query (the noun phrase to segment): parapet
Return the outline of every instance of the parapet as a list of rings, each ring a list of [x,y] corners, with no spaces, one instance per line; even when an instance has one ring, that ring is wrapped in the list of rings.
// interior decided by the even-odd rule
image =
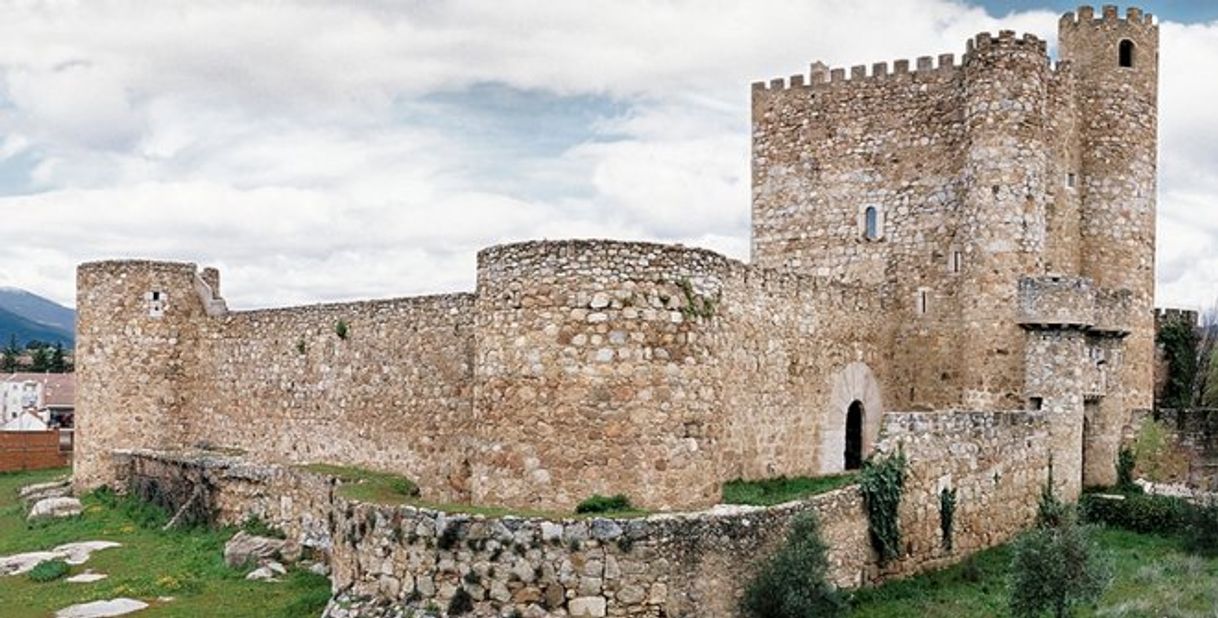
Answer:
[[[922,56],[912,61],[907,59],[895,60],[890,67],[888,62],[877,62],[870,65],[856,65],[849,68],[830,68],[819,61],[811,63],[809,73],[792,75],[788,78],[776,78],[768,82],[760,81],[752,83],[752,91],[759,92],[804,89],[822,90],[846,87],[878,82],[908,80],[923,77],[930,79],[949,77],[959,69],[955,54],[945,53],[937,56]]]
[[[1015,31],[1007,30],[1002,30],[996,36],[988,32],[979,33],[966,42],[966,49],[965,60],[978,53],[1003,50],[1031,50],[1047,57],[1047,45],[1045,41],[1032,34],[1027,34],[1017,37]]]
[[[1199,325],[1199,312],[1195,310],[1176,308],[1155,308],[1155,320],[1156,330],[1160,329],[1166,323],[1172,321],[1182,321],[1195,327]]]
[[[1153,14],[1143,12],[1140,8],[1130,7],[1126,9],[1124,18],[1120,18],[1118,6],[1112,5],[1103,5],[1098,18],[1092,6],[1082,5],[1076,11],[1064,13],[1059,20],[1059,28],[1074,27],[1081,25],[1090,25],[1095,23],[1118,24],[1122,23],[1131,26],[1146,27],[1151,28],[1155,27]]]
[[[1018,294],[1019,310],[1017,319],[1021,326],[1030,329],[1057,329],[1072,328],[1087,329],[1095,323],[1095,290],[1090,278],[1050,275],[1037,277],[1026,277],[1019,280]]]

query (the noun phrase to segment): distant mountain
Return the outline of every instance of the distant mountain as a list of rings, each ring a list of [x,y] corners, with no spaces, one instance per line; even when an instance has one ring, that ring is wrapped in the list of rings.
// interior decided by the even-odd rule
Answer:
[[[4,309],[29,320],[50,326],[70,333],[75,331],[75,311],[45,298],[21,289],[0,287],[0,309]]]
[[[42,297],[23,290],[12,288],[0,288],[0,346],[7,344],[14,334],[22,345],[33,339],[54,343],[59,341],[70,347],[74,340],[75,314],[73,310]]]

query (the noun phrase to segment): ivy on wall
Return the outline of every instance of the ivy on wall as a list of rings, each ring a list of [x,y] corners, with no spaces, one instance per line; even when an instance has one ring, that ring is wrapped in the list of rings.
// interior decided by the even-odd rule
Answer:
[[[1199,338],[1195,328],[1187,319],[1168,319],[1159,329],[1156,335],[1156,343],[1162,347],[1168,364],[1168,375],[1164,390],[1162,403],[1165,407],[1181,409],[1192,407],[1194,391],[1198,370],[1198,352]]]
[[[860,488],[868,515],[870,539],[882,563],[899,556],[901,537],[899,522],[899,507],[903,491],[906,474],[907,460],[902,450],[886,457],[872,457],[865,462],[860,477]]]
[[[940,525],[942,536],[942,545],[945,550],[950,551],[953,549],[953,535],[954,513],[957,502],[957,488],[949,489],[945,487],[941,491],[939,496],[940,500]]]

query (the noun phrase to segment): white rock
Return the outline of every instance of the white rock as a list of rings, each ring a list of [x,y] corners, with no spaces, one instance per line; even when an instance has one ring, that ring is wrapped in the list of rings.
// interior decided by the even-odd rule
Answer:
[[[257,536],[240,531],[225,544],[224,555],[225,562],[231,567],[236,568],[246,564],[274,557],[282,548],[285,542],[283,540]]]
[[[569,611],[571,618],[601,618],[606,616],[606,601],[603,597],[597,596],[588,596],[586,597],[578,597],[571,600],[568,605]]]
[[[274,573],[270,568],[263,566],[251,571],[245,578],[246,580],[253,581],[277,581],[274,577]]]
[[[276,561],[269,561],[262,566],[264,566],[269,569],[273,572],[280,575],[284,575],[287,573],[286,569],[283,564]]]
[[[124,615],[147,608],[149,604],[129,598],[117,598],[119,599],[106,600],[74,605],[56,612],[55,618],[104,618]]]
[[[26,519],[31,520],[47,518],[60,518],[80,515],[82,511],[82,505],[78,499],[67,497],[53,497],[42,499],[35,503]]]
[[[71,565],[80,565],[88,560],[92,552],[121,546],[121,544],[108,541],[92,541],[61,545],[49,551],[31,552],[4,557],[0,557],[0,576],[26,573],[39,563],[44,561],[60,559]]]
[[[106,579],[109,575],[101,573],[96,573],[88,569],[86,572],[66,578],[66,581],[70,583],[90,583]]]

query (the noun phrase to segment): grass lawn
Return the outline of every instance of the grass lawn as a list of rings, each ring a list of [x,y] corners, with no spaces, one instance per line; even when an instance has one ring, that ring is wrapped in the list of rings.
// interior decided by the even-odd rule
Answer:
[[[38,584],[24,575],[0,577],[0,613],[6,618],[46,618],[58,609],[77,603],[126,596],[153,603],[153,607],[133,615],[144,617],[197,617],[201,616],[298,618],[319,615],[329,597],[328,579],[295,569],[281,583],[245,582],[245,572],[229,569],[222,560],[223,546],[234,530],[195,530],[161,532],[159,528],[167,519],[165,513],[102,493],[91,494],[82,499],[85,509],[81,517],[27,526],[16,492],[21,486],[67,476],[68,470],[0,474],[0,556],[49,549],[68,542],[106,540],[122,543],[123,547],[95,552],[86,564],[72,567],[70,575],[88,570],[108,574],[110,578],[89,584],[74,584],[61,580]],[[157,597],[173,597],[172,601],[156,602]]]
[[[1117,529],[1102,529],[1098,538],[1101,546],[1111,555],[1115,580],[1094,608],[1086,608],[1075,615],[1086,617],[1218,617],[1218,558],[1203,558],[1188,554],[1179,539],[1130,532]],[[852,617],[893,618],[938,618],[1008,616],[1006,585],[1011,554],[1010,547],[1004,546],[978,554],[964,563],[942,571],[857,592],[854,596]]]
[[[770,506],[796,500],[831,491],[857,482],[858,478],[857,472],[837,475],[817,477],[779,477],[753,481],[735,480],[724,484],[722,494],[724,504],[735,504],[761,506]]]
[[[552,511],[438,502],[426,500],[419,497],[419,491],[415,483],[400,475],[357,467],[320,463],[299,466],[306,471],[333,476],[342,481],[337,493],[345,498],[371,504],[392,505],[407,505],[455,514],[481,515],[487,517],[503,517],[507,516],[544,518],[548,519],[627,518],[643,517],[651,513],[635,508],[617,511],[593,513],[565,513]]]

